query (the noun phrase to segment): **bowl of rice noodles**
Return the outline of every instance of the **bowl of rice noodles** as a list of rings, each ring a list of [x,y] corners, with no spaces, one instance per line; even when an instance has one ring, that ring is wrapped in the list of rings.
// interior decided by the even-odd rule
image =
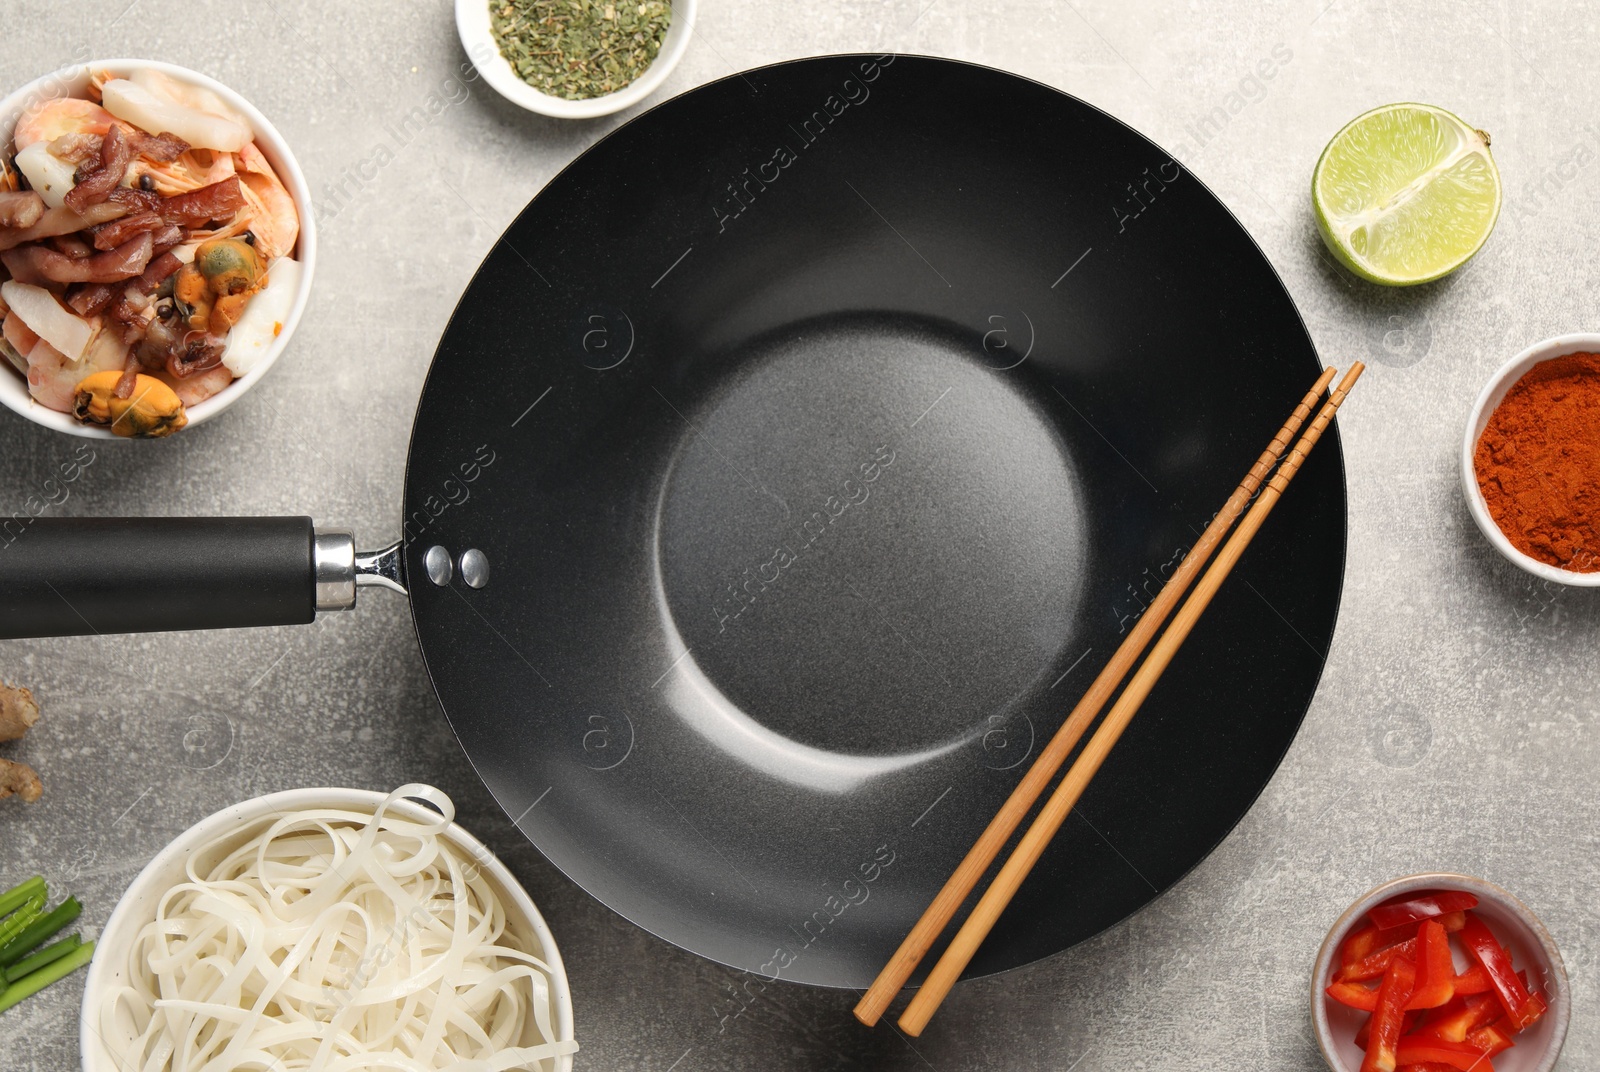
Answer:
[[[310,788],[269,794],[229,807],[197,823],[160,852],[132,882],[105,926],[87,977],[80,1021],[84,1072],[192,1072],[204,1067],[285,1072],[384,1069],[489,1072],[511,1069],[568,1072],[576,1046],[569,984],[553,936],[534,903],[503,864],[479,841],[455,823],[451,799],[431,786],[410,783],[388,794],[356,789]]]

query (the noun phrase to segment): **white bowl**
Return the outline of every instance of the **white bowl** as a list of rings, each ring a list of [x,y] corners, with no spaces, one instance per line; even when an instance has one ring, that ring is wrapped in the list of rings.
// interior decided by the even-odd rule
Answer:
[[[1600,334],[1576,333],[1551,338],[1529,347],[1501,367],[1490,379],[1477,398],[1468,420],[1462,450],[1461,469],[1464,490],[1471,514],[1485,537],[1507,560],[1538,577],[1572,586],[1600,587],[1600,571],[1581,572],[1560,568],[1531,557],[1515,547],[1491,516],[1477,480],[1474,457],[1479,440],[1492,414],[1512,387],[1534,366],[1544,361],[1578,352],[1600,352]]]
[[[308,788],[272,793],[228,807],[195,824],[160,851],[129,885],[100,934],[86,977],[80,1021],[80,1040],[83,1072],[127,1072],[102,1039],[97,1027],[100,1007],[108,991],[123,985],[130,946],[140,929],[154,918],[157,901],[170,887],[182,880],[190,854],[214,839],[297,810],[317,808],[340,808],[371,813],[387,794],[350,788]],[[570,987],[556,942],[543,918],[524,889],[491,851],[455,822],[440,835],[468,859],[477,862],[506,907],[507,925],[550,967],[552,1021],[560,1041],[575,1037]],[[390,805],[392,814],[409,821],[437,822],[438,814],[410,798]],[[555,1059],[555,1072],[571,1072],[572,1054]],[[537,1028],[530,1018],[526,1042],[533,1045]]]
[[[1372,907],[1397,895],[1422,890],[1461,890],[1478,896],[1479,906],[1473,909],[1511,953],[1515,966],[1527,969],[1529,978],[1550,1004],[1547,1012],[1536,1024],[1516,1036],[1514,1047],[1493,1057],[1495,1072],[1550,1072],[1556,1063],[1568,1029],[1571,1001],[1563,962],[1553,939],[1530,909],[1505,889],[1481,879],[1453,873],[1427,873],[1400,878],[1374,888],[1354,903],[1335,923],[1321,947],[1311,975],[1311,1007],[1314,1029],[1321,1052],[1331,1072],[1358,1072],[1363,1055],[1352,1040],[1368,1013],[1343,1006],[1325,995],[1325,988],[1332,983],[1339,947],[1346,935],[1364,922],[1363,918]],[[1458,959],[1457,971],[1467,965]]]
[[[622,110],[640,102],[662,84],[680,60],[692,36],[697,0],[671,0],[672,17],[657,56],[640,78],[613,93],[583,100],[567,100],[540,92],[522,80],[501,53],[491,33],[490,0],[455,0],[455,18],[461,43],[478,71],[497,92],[522,108],[551,117],[578,119],[596,118]]]
[[[210,90],[249,119],[257,145],[294,200],[301,220],[295,255],[302,268],[298,290],[280,333],[247,375],[235,380],[211,398],[186,408],[189,428],[203,423],[229,407],[265,374],[288,344],[308,302],[316,257],[316,230],[308,184],[286,142],[269,121],[239,94],[203,74],[165,62],[139,59],[106,59],[71,65],[37,79],[0,101],[0,145],[9,156],[12,130],[25,108],[37,101],[66,96],[82,96],[92,73],[104,69],[120,75],[147,68]],[[0,391],[0,404],[43,426],[82,437],[109,440],[125,439],[105,428],[79,422],[69,414],[50,409],[33,401],[24,379],[0,359]]]

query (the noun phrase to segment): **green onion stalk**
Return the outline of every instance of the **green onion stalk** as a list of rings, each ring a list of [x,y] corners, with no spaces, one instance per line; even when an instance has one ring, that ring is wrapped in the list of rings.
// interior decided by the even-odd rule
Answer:
[[[26,957],[7,968],[0,968],[0,989],[8,982],[19,980],[24,976],[72,952],[83,944],[78,934],[74,934],[66,938],[58,941]]]
[[[69,953],[7,985],[0,992],[0,1013],[88,963],[92,956],[95,944],[92,940],[79,946]]]
[[[81,912],[81,906],[75,897],[69,896],[63,903],[48,913],[38,916],[22,928],[9,940],[0,945],[0,968],[4,968],[18,961],[34,948],[75,920]]]
[[[44,897],[46,893],[46,885],[42,877],[36,875],[0,895],[0,917],[8,916],[32,897]]]
[[[0,946],[9,942],[30,925],[45,908],[45,893],[36,893],[23,900],[4,920],[0,920]]]
[[[48,888],[42,877],[36,876],[0,894],[0,1013],[89,962],[95,942],[83,942],[77,934],[38,948],[81,915],[82,906],[75,897],[70,897],[48,912],[43,911],[48,899]]]

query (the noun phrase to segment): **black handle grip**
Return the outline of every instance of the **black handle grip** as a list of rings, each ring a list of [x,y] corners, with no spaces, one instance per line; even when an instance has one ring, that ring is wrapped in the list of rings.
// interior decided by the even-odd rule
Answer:
[[[235,517],[227,518],[34,518],[19,531],[11,525],[0,526],[0,639],[217,628],[310,623],[315,617],[312,520],[308,517]]]

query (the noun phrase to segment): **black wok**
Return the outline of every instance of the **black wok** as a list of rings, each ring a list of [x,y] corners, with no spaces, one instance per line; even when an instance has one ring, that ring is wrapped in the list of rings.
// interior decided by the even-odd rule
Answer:
[[[518,827],[574,881],[632,921],[689,950],[768,977],[865,987],[1153,592],[1315,376],[1320,363],[1294,306],[1262,253],[1216,198],[1154,145],[1098,110],[1047,87],[981,67],[922,58],[850,56],[798,61],[730,78],[669,101],[602,140],[547,186],[492,249],[445,331],[419,404],[408,461],[400,544],[360,557],[346,534],[315,531],[309,519],[37,520],[0,552],[0,633],[21,636],[308,622],[373,582],[408,591],[422,654],[441,705],[478,772]],[[1314,692],[1337,615],[1345,548],[1343,459],[1331,430],[969,971],[985,974],[1054,954],[1112,924],[1174,884],[1227,834],[1278,767]]]

